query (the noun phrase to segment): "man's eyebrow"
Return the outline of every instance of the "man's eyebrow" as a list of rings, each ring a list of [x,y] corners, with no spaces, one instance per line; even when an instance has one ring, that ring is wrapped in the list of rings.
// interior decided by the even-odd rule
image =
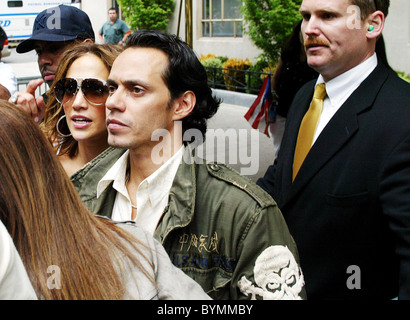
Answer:
[[[300,14],[302,12],[304,12],[309,11],[307,9],[301,6],[299,9]]]
[[[119,82],[122,82],[120,83],[127,87],[132,87],[138,85],[147,88],[151,87],[150,86],[149,84],[143,81],[139,80],[124,80]],[[108,79],[107,81],[107,85],[119,86],[118,85],[118,83],[112,79]]]
[[[299,9],[299,13],[302,17],[303,16],[307,14],[311,14],[311,12],[309,10],[302,8]]]
[[[116,82],[114,80],[110,79],[108,79],[106,83],[108,84],[106,85],[116,85]]]
[[[310,10],[301,8],[300,7],[299,12],[302,16],[306,14],[319,14],[330,13],[336,15],[340,15],[340,13],[336,10],[330,7],[326,7],[319,10],[312,12]]]

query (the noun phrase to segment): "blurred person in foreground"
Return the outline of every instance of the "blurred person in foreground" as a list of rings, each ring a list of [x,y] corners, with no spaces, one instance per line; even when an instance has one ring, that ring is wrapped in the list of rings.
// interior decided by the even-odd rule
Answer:
[[[0,300],[37,300],[37,297],[32,286],[20,257],[8,232],[1,220],[0,221]]]

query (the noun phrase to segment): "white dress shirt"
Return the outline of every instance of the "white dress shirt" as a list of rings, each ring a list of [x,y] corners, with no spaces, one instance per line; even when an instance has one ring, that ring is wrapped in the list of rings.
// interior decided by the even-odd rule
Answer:
[[[0,300],[37,300],[37,297],[28,276],[25,268],[18,252],[14,245],[13,241],[3,223],[0,220]]]
[[[374,55],[357,66],[351,69],[331,80],[326,83],[320,74],[316,84],[325,83],[327,95],[324,100],[322,112],[317,126],[313,142],[314,143],[327,124],[343,104],[360,85],[370,74],[376,67],[378,62],[376,54],[372,54]]]
[[[149,233],[153,234],[168,202],[169,193],[178,168],[182,160],[185,148],[183,145],[173,156],[158,169],[148,177],[141,182],[137,190],[136,197],[137,214],[135,222]],[[99,182],[97,188],[97,199],[105,189],[113,182],[113,187],[117,192],[112,214],[112,219],[116,221],[128,221],[132,220],[132,207],[130,197],[126,185],[126,175],[129,151],[126,151],[109,170],[103,178]]]

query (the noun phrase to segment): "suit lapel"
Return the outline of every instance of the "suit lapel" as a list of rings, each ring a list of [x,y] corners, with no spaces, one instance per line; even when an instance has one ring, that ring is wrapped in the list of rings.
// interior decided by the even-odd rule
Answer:
[[[371,107],[382,85],[387,77],[387,70],[384,66],[380,64],[349,98],[336,113],[324,129],[308,154],[293,183],[292,182],[292,177],[293,155],[295,147],[298,130],[298,126],[290,138],[292,142],[287,149],[287,157],[291,157],[292,161],[287,161],[283,168],[282,193],[281,204],[283,206],[294,198],[306,185],[313,177],[355,134],[359,130],[358,115]],[[300,125],[301,121],[306,110],[304,110],[302,116],[298,115],[298,124]]]

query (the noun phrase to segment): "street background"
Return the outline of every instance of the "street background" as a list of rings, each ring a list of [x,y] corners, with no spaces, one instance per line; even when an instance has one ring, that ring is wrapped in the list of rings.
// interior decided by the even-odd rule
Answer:
[[[274,155],[273,150],[273,140],[265,135],[251,128],[244,116],[256,96],[249,95],[245,95],[247,100],[237,98],[235,103],[227,103],[226,101],[222,103],[217,113],[208,123],[209,132],[213,134],[216,129],[223,129],[222,133],[231,133],[233,128],[236,133],[237,143],[232,143],[232,140],[226,139],[225,143],[215,145],[215,152],[221,152],[224,156],[225,162],[235,169],[239,171],[243,168],[256,167],[258,171],[252,174],[244,174],[254,181],[263,176],[268,166],[272,164]],[[37,61],[37,57],[34,50],[24,54],[17,54],[14,47],[10,56],[2,59],[3,62],[9,64],[14,69],[17,78],[34,77],[40,77]],[[240,155],[246,154],[252,158],[251,163],[240,163]],[[246,139],[240,139],[239,131],[245,132],[246,129]],[[217,159],[214,154],[208,154],[208,159]],[[215,137],[207,135],[206,140],[213,139],[216,141]],[[230,156],[230,152],[236,152],[236,157]]]

